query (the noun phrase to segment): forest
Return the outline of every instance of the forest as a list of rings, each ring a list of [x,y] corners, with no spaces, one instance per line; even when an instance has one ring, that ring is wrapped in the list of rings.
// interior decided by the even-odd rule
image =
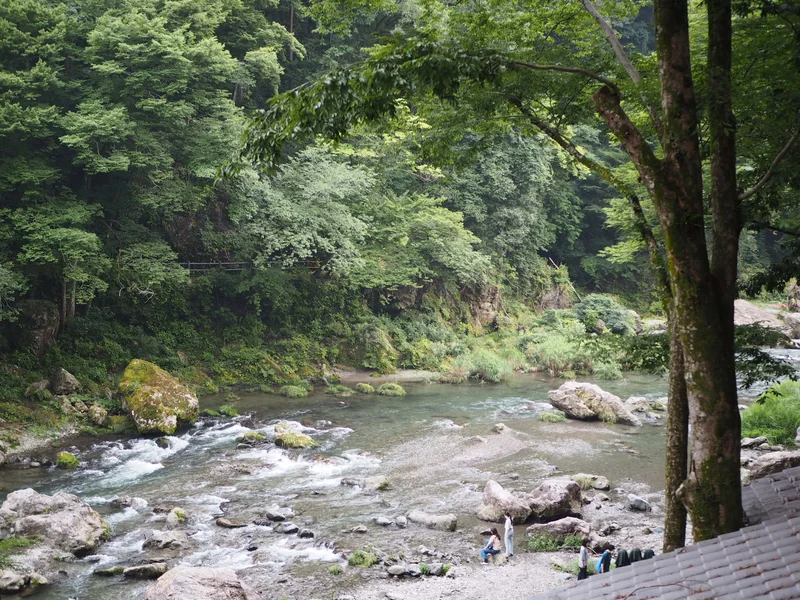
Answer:
[[[499,381],[513,371],[541,370],[569,378],[581,373],[614,380],[629,370],[671,371],[669,338],[689,349],[686,365],[716,383],[689,396],[730,398],[733,374],[733,297],[782,303],[798,275],[800,151],[800,11],[793,0],[690,3],[685,30],[664,31],[667,18],[646,1],[628,0],[593,5],[589,2],[389,2],[382,0],[1,0],[0,22],[0,419],[47,425],[35,402],[23,400],[30,385],[60,367],[78,376],[88,397],[103,399],[131,358],[150,359],[201,393],[246,389],[271,390],[305,381],[334,384],[333,367],[347,366],[386,374],[405,368],[439,372],[443,382]],[[694,78],[691,102],[664,83],[664,40],[682,34]],[[651,321],[658,335],[636,337]],[[728,38],[727,56],[717,46]]]

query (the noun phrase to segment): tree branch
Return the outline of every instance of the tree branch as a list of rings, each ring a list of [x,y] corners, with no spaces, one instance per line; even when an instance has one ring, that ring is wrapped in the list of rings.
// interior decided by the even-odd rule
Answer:
[[[604,84],[613,90],[619,96],[621,96],[621,92],[616,84],[607,78],[584,69],[575,67],[570,67],[558,65],[543,65],[533,64],[522,61],[512,61],[509,65],[526,68],[531,70],[550,71],[556,71],[583,75]]]
[[[776,169],[800,135],[800,121],[793,134],[789,139],[786,144],[776,156],[765,173],[755,185],[739,196],[739,202],[743,201],[751,197],[760,191],[760,189],[770,181],[774,175]],[[800,119],[800,112],[798,116]]]
[[[755,229],[757,231],[764,230],[768,230],[794,237],[800,237],[800,230],[787,228],[770,224],[765,222],[754,222],[750,224],[749,228]]]
[[[642,82],[642,77],[630,60],[611,26],[604,18],[590,0],[582,0],[582,4],[595,20],[603,31],[605,36],[615,53],[618,60],[638,89],[641,99],[647,110],[658,135],[661,136],[662,126],[660,116],[656,107],[652,103],[648,101],[641,86]]]

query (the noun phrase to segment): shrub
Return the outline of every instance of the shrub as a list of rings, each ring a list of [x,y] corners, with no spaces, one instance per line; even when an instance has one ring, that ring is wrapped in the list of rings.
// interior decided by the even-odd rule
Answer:
[[[633,313],[608,296],[597,294],[589,294],[574,309],[578,317],[590,331],[596,329],[597,319],[602,319],[608,329],[617,334],[628,335],[635,333],[635,323]]]
[[[771,443],[788,445],[793,444],[800,424],[800,382],[790,381],[785,381],[771,388],[761,398],[742,414],[742,435],[749,437],[766,436]]]
[[[228,404],[224,404],[219,407],[218,411],[221,415],[229,417],[235,417],[239,415],[238,411],[234,405]]]
[[[398,384],[394,383],[384,383],[377,388],[377,393],[381,395],[390,396],[405,396],[406,392],[404,388]]]
[[[543,412],[538,414],[538,419],[543,422],[554,423],[565,422],[567,419],[565,415],[559,413]]]
[[[485,348],[479,348],[477,350],[467,353],[456,358],[453,363],[454,367],[466,370],[469,374],[469,376],[484,381],[497,383],[503,380],[514,371],[511,365],[508,361],[489,349]]]
[[[450,384],[462,384],[466,382],[470,375],[469,370],[459,367],[451,369],[439,377],[439,382]]]
[[[531,342],[527,345],[525,354],[529,361],[534,365],[546,370],[553,376],[558,376],[573,368],[578,355],[578,343],[568,338],[569,334],[558,331],[546,336],[539,343]]]
[[[57,466],[64,469],[73,469],[79,467],[80,463],[75,455],[69,452],[63,451],[58,453],[57,458]]]
[[[366,383],[358,383],[355,388],[358,393],[365,394],[370,394],[375,392],[375,388],[371,385]]]
[[[304,397],[308,395],[308,391],[303,387],[295,385],[287,385],[279,388],[279,394],[286,397],[293,398],[299,398]]]
[[[601,363],[603,362],[592,365],[592,370],[595,377],[602,380],[619,380],[624,379],[620,365],[616,363]]]
[[[336,384],[338,385],[332,385],[327,388],[326,394],[333,395],[337,397],[348,397],[352,395],[352,390],[344,385]]]
[[[556,552],[559,548],[559,544],[555,539],[548,535],[533,535],[528,541],[527,547],[530,552]]]
[[[582,543],[582,539],[580,536],[570,535],[565,537],[565,538],[561,545],[561,549],[577,550],[581,547]]]
[[[419,563],[419,568],[420,572],[423,576],[427,576],[430,575],[431,571],[430,566],[426,563],[422,562],[424,563]]]
[[[328,568],[328,573],[332,575],[336,576],[340,575],[343,571],[342,567],[340,565],[336,564],[337,565],[333,565]]]
[[[377,556],[369,550],[355,550],[348,558],[348,565],[353,566],[368,567],[372,566],[378,562]]]

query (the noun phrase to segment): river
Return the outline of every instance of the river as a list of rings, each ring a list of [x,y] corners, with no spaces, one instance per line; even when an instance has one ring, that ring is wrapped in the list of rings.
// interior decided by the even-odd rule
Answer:
[[[643,494],[657,494],[664,486],[664,426],[646,425],[640,428],[583,422],[545,423],[536,418],[535,402],[546,401],[547,392],[563,382],[541,375],[518,375],[504,385],[446,385],[404,384],[409,394],[401,398],[372,395],[337,398],[318,392],[300,400],[262,394],[242,394],[237,406],[242,418],[202,421],[189,430],[168,438],[168,448],[159,447],[153,439],[133,438],[100,441],[75,451],[83,466],[78,470],[5,468],[0,502],[11,490],[30,486],[43,493],[66,491],[76,494],[102,513],[112,527],[113,539],[101,547],[98,554],[64,565],[65,577],[35,595],[43,599],[118,600],[138,598],[149,583],[93,576],[93,569],[164,557],[192,565],[225,566],[236,569],[249,584],[274,596],[300,591],[334,590],[342,584],[326,572],[331,563],[344,564],[336,550],[372,546],[391,552],[427,544],[453,554],[476,543],[475,535],[482,525],[473,515],[487,479],[496,479],[511,489],[530,490],[537,481],[553,473],[592,473],[609,477],[613,486]],[[283,450],[270,445],[238,450],[236,437],[252,429],[269,432],[277,420],[289,420],[320,443],[317,449],[300,451]],[[142,552],[144,531],[162,528],[164,515],[151,509],[181,506],[189,515],[185,528],[193,546],[181,551]],[[456,512],[460,525],[457,533],[435,532],[412,526],[407,529],[375,526],[375,516],[395,517],[416,508],[432,512]],[[622,397],[666,395],[666,378],[629,373],[623,382],[597,382],[605,389]],[[269,508],[290,507],[297,515],[290,520],[315,532],[314,539],[302,539],[253,524]],[[392,489],[375,493],[339,484],[343,478],[361,478],[382,474],[391,480]],[[109,501],[121,495],[145,499],[148,506],[113,510]],[[239,530],[215,526],[215,517],[224,516],[251,524]],[[224,402],[222,397],[204,397],[201,408],[212,408]],[[504,422],[513,432],[500,435],[491,432],[492,424]],[[359,525],[367,526],[367,533],[348,532]]]

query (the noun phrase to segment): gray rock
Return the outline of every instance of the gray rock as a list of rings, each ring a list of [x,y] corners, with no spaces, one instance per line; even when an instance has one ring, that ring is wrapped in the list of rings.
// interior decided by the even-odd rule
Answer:
[[[576,536],[583,537],[587,536],[591,533],[592,529],[591,525],[587,522],[577,518],[571,517],[566,517],[552,522],[534,524],[528,527],[526,531],[529,536],[540,535],[548,535],[562,543],[567,536]]]
[[[627,499],[629,508],[633,510],[646,512],[652,510],[652,508],[648,502],[642,498],[636,495],[632,494],[628,494]]]
[[[531,512],[537,519],[546,520],[572,516],[580,516],[582,505],[580,488],[576,482],[565,479],[551,479],[545,481],[532,492],[528,498]]]
[[[10,594],[22,591],[26,586],[24,577],[13,571],[7,570],[0,570],[0,594]]]
[[[758,436],[760,437],[752,438],[746,437],[741,439],[741,448],[751,448],[759,446],[768,442],[767,438],[763,436]]]
[[[493,425],[491,429],[492,434],[493,433],[498,433],[498,434],[509,431],[511,430],[503,423],[498,423],[494,425]]]
[[[436,562],[429,565],[430,571],[430,576],[441,576],[443,573],[444,565],[440,562]]]
[[[782,329],[782,324],[776,314],[768,310],[759,307],[743,299],[738,299],[734,301],[734,321],[736,325],[746,325],[759,324],[765,327],[775,329]]]
[[[88,407],[88,420],[94,425],[98,427],[103,427],[108,421],[108,413],[101,405],[94,403]]]
[[[388,591],[384,594],[387,599],[388,600],[404,600],[405,596],[396,592]]]
[[[31,383],[25,390],[24,395],[27,398],[33,398],[41,400],[45,400],[51,397],[52,395],[49,390],[50,386],[50,381],[46,379]]]
[[[187,535],[180,531],[158,531],[154,530],[146,533],[143,545],[143,549],[175,549],[187,547],[190,543]]]
[[[391,526],[394,522],[390,519],[386,517],[382,516],[379,516],[375,518],[375,523],[380,526],[385,527]]]
[[[482,502],[477,511],[476,515],[480,520],[495,522],[503,522],[505,512],[510,513],[515,523],[525,523],[531,512],[530,504],[523,499],[515,496],[510,492],[506,490],[496,481],[489,480],[484,489]]]
[[[406,571],[406,565],[393,565],[388,567],[387,571],[389,575],[396,576],[401,576],[405,575]]]
[[[185,518],[185,512],[183,509],[175,507],[167,515],[165,523],[165,529],[168,530],[176,529],[182,525]]]
[[[800,451],[780,451],[778,452],[770,452],[759,457],[754,461],[750,467],[751,473],[751,479],[756,479],[794,467],[800,466]]]
[[[796,434],[795,443],[799,448],[800,446],[800,427],[798,427],[797,430]],[[1,462],[0,462],[1,465],[3,463]]]
[[[44,545],[75,554],[85,554],[96,548],[107,534],[107,526],[100,515],[76,496],[59,491],[51,496],[40,494],[32,489],[28,488],[12,492],[0,508],[0,539],[11,535],[36,537]]]
[[[273,531],[277,533],[287,534],[291,534],[298,533],[299,527],[293,523],[289,522],[283,522],[278,524],[274,527]]]
[[[52,390],[55,395],[69,395],[77,393],[80,389],[81,385],[77,378],[63,368],[59,368],[53,375],[51,379],[51,386]]]
[[[594,384],[575,382],[566,382],[556,390],[551,390],[548,394],[548,398],[551,404],[565,413],[570,418],[581,420],[594,420],[601,419],[607,421],[636,427],[641,426],[641,421],[627,408],[620,398],[603,390]]]
[[[4,452],[0,450],[0,466],[3,466],[6,462],[7,461],[6,456]]]
[[[180,599],[211,600],[217,599],[234,600],[261,600],[261,595],[252,588],[243,583],[232,569],[199,567],[178,566],[159,578],[155,584],[146,590],[142,600],[176,600]]]
[[[223,528],[233,529],[246,527],[246,523],[241,522],[236,520],[224,518],[217,518],[216,521],[216,525]]]
[[[110,577],[123,574],[125,567],[119,566],[109,567],[105,568],[97,569],[93,571],[93,575],[105,577]]]
[[[340,481],[340,485],[344,486],[355,487],[362,487],[363,483],[361,480],[353,478],[344,478]]]
[[[796,339],[800,338],[800,313],[787,313],[783,315],[783,322],[788,334],[791,338]]]
[[[586,482],[591,485],[591,488],[598,490],[610,490],[610,481],[605,477],[591,474],[579,473],[573,476],[573,478],[576,482]]]
[[[406,572],[409,576],[414,577],[420,577],[422,573],[418,564],[409,564],[406,568]]]
[[[157,563],[152,563],[125,568],[122,574],[124,578],[139,579],[157,579],[167,572],[167,564],[162,562]]]
[[[303,528],[305,529],[301,529],[298,533],[298,537],[302,539],[310,539],[315,537],[315,535],[313,531],[309,529]]]
[[[408,522],[407,518],[403,515],[396,517],[395,521],[395,525],[399,528],[406,528],[408,524]]]
[[[384,476],[372,476],[364,479],[363,485],[366,490],[371,491],[381,491],[389,489],[391,486],[390,482],[388,478]]]
[[[453,514],[442,514],[442,515],[426,513],[418,510],[414,510],[407,514],[408,521],[433,529],[448,531],[455,531],[457,526],[457,517]]]
[[[285,521],[288,517],[287,511],[280,509],[269,509],[263,514],[268,520],[276,522],[280,522]]]

